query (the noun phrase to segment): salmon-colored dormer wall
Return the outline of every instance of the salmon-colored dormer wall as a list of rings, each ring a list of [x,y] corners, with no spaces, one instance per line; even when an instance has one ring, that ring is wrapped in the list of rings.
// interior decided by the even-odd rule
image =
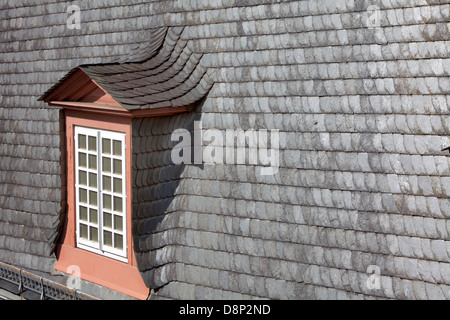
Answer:
[[[67,212],[61,237],[61,241],[57,246],[57,262],[54,269],[70,274],[71,267],[76,266],[80,272],[80,278],[103,286],[139,299],[144,299],[148,297],[149,291],[144,282],[137,267],[133,248],[132,233],[132,205],[131,200],[132,196],[131,167],[132,148],[131,143],[131,119],[108,115],[82,112],[75,110],[66,110],[66,132],[67,186]],[[121,132],[126,134],[126,178],[127,200],[127,262],[118,261],[77,247],[76,241],[75,178],[75,153],[74,138],[75,126],[90,127],[105,130]]]

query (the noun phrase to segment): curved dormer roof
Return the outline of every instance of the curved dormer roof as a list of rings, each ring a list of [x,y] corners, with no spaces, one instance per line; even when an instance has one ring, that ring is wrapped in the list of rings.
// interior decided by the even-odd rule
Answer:
[[[187,107],[200,100],[206,95],[212,85],[207,68],[201,65],[202,54],[192,52],[187,44],[189,40],[181,39],[184,28],[163,28],[150,31],[151,39],[146,49],[146,57],[135,62],[136,54],[118,63],[80,65],[72,70],[39,99],[53,105],[68,106],[74,103],[83,104],[87,107],[111,106],[126,111],[147,110],[151,109]]]

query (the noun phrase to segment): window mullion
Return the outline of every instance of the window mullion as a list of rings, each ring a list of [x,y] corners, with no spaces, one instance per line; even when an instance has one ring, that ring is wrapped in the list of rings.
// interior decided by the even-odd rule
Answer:
[[[98,142],[97,140],[98,145],[97,146],[98,156],[97,158],[98,162],[97,166],[98,170],[98,200],[99,206],[98,210],[99,234],[99,250],[103,251],[103,196],[102,191],[103,193],[102,176],[103,169],[102,166],[102,142],[101,144],[102,138],[101,131],[98,131]]]

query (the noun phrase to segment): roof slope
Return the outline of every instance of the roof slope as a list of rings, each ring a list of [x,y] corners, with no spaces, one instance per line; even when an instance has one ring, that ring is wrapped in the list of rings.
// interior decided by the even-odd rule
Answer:
[[[137,257],[148,280],[156,285],[152,297],[174,299],[352,299],[367,298],[418,299],[450,299],[450,156],[441,150],[450,145],[450,58],[449,0],[432,1],[264,0],[197,1],[157,0],[78,1],[82,11],[82,29],[67,30],[67,2],[52,0],[17,0],[0,2],[2,24],[0,54],[0,260],[30,270],[52,272],[55,259],[50,254],[59,221],[64,220],[65,186],[63,113],[35,100],[70,70],[80,65],[145,60],[152,46],[148,30],[162,26],[185,26],[180,39],[189,39],[187,45],[193,52],[205,54],[199,63],[213,70],[214,84],[201,108],[171,117],[133,120],[133,148],[137,212],[142,216],[134,217],[133,234],[141,252]],[[183,128],[200,109],[203,129],[280,130],[280,170],[276,176],[259,177],[252,165],[170,166],[165,158],[172,128]],[[380,267],[380,289],[372,289],[367,285],[369,266]],[[379,5],[379,28],[367,26],[370,6]]]
[[[137,54],[131,56],[128,61],[118,63],[96,64],[86,64],[73,69],[39,99],[45,101],[64,81],[78,70],[81,70],[112,96],[114,100],[127,110],[152,109],[166,107],[178,107],[191,105],[203,98],[212,86],[212,82],[205,67],[200,64],[202,54],[192,52],[187,45],[187,40],[180,39],[184,28],[164,28],[150,30],[150,44],[146,59],[139,61],[133,61]]]

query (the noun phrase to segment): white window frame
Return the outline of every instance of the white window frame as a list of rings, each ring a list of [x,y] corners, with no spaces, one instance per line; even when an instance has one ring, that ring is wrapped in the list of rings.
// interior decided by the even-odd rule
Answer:
[[[76,239],[77,247],[95,253],[124,262],[128,262],[127,251],[127,211],[126,172],[126,134],[121,132],[110,131],[102,129],[75,126],[74,143],[75,150],[74,154],[75,162],[75,186],[76,230]],[[111,144],[113,140],[121,141],[121,156],[114,156],[111,145],[111,155],[107,155],[111,159],[111,173],[106,174],[112,177],[111,182],[111,191],[105,191],[103,187],[103,182],[102,139],[111,139]],[[97,222],[98,234],[98,241],[96,242],[81,237],[80,230],[81,224],[89,226],[94,226],[89,221],[89,208],[98,210]],[[113,208],[108,210],[104,208],[103,197],[104,193],[106,195],[112,194],[111,203],[114,203],[114,194],[119,198],[122,198],[122,213],[113,211]],[[97,176],[97,188],[92,188],[88,186],[79,184],[79,171],[86,171],[89,177],[89,170],[93,173],[96,172]],[[114,216],[122,217],[122,231],[118,231],[108,227],[104,226],[103,215],[106,212],[114,213],[111,218],[114,224]],[[118,249],[104,244],[103,231],[112,231],[112,241],[115,241],[114,234],[123,235],[122,249]],[[90,189],[97,192],[97,207],[93,206],[89,204],[80,202],[80,188],[86,189],[88,194]],[[89,158],[89,153],[96,154],[97,158],[96,169],[89,169],[89,161],[85,169],[79,166],[79,153],[87,153],[87,158]],[[113,185],[114,177],[122,179],[121,193],[114,193],[113,189]],[[94,136],[97,138],[96,143],[96,151],[88,151],[88,136]],[[113,173],[113,159],[122,161],[121,173],[120,175]],[[88,208],[88,216],[87,221],[81,221],[80,210],[81,206]],[[79,149],[79,135],[86,135],[86,150]]]

